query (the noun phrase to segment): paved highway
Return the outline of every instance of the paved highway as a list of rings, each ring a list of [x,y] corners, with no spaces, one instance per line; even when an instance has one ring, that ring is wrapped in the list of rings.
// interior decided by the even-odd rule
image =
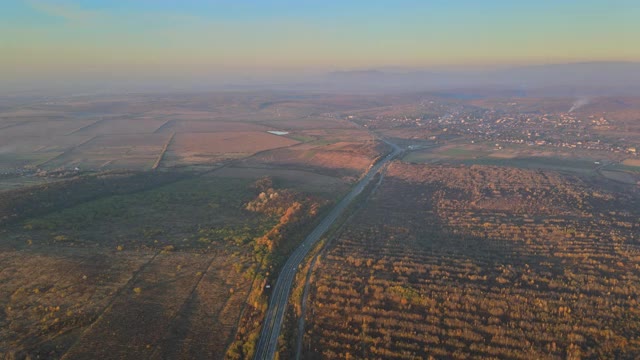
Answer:
[[[293,281],[300,264],[312,247],[340,216],[348,206],[362,191],[369,183],[377,172],[387,163],[401,153],[402,149],[395,144],[384,141],[393,148],[393,151],[372,167],[367,173],[357,184],[331,211],[321,222],[305,239],[302,243],[291,255],[283,266],[275,284],[272,288],[272,293],[260,336],[257,345],[254,359],[274,359],[277,349],[278,341]]]

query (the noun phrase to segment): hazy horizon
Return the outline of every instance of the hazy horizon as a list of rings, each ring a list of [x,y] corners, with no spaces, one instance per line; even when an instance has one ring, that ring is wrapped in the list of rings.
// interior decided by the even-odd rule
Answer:
[[[464,0],[444,3],[404,0],[390,4],[384,1],[366,2],[312,1],[301,3],[290,0],[225,2],[221,1],[127,1],[69,0],[65,1],[25,0],[2,5],[0,16],[0,50],[4,55],[0,60],[0,70],[3,80],[0,90],[7,92],[47,90],[100,89],[144,90],[159,87],[186,89],[190,87],[215,88],[231,85],[253,85],[318,82],[330,72],[379,69],[404,72],[425,71],[452,74],[471,71],[482,72],[551,64],[640,62],[640,47],[634,46],[636,34],[640,33],[640,3],[626,0],[512,2],[500,0],[479,2]]]

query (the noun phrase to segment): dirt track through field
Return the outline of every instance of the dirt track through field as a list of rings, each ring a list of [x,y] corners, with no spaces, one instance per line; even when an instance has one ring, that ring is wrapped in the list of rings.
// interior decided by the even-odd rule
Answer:
[[[136,280],[139,274],[141,274],[154,260],[160,252],[156,251],[151,258],[136,270],[125,284],[121,287],[118,290],[103,309],[92,323],[86,327],[78,337],[76,341],[60,357],[61,360],[69,358],[70,354],[72,354],[74,349],[81,343],[83,339],[97,323],[101,321],[105,315],[112,306],[116,300],[118,298],[124,293],[125,289],[128,289]]]

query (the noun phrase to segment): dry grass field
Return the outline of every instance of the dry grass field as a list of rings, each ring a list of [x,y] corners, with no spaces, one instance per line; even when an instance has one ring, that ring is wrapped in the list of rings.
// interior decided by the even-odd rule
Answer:
[[[119,297],[114,298],[110,305],[90,327],[84,330],[64,356],[69,359],[94,357],[127,359],[154,358],[166,358],[170,353],[176,358],[191,358],[195,356],[219,357],[225,350],[234,333],[243,303],[250,289],[251,281],[242,277],[242,273],[237,270],[242,268],[242,261],[222,252],[218,254],[196,255],[188,253],[158,254],[140,270],[122,291]],[[216,329],[214,335],[210,329]]]
[[[86,193],[74,202],[55,195],[70,189],[63,187],[47,195],[47,186],[20,193],[34,200],[8,197],[2,199],[16,204],[3,204],[10,215],[0,232],[0,358],[118,358],[122,359],[163,358],[189,359],[203,357],[221,359],[233,341],[255,331],[253,320],[260,318],[266,300],[263,291],[269,273],[286,252],[296,245],[323,206],[335,200],[337,189],[347,190],[347,185],[336,179],[322,176],[307,184],[312,174],[296,171],[274,171],[272,180],[264,180],[265,172],[251,169],[224,169],[225,173],[197,176],[186,174],[155,184],[148,179],[140,179],[129,187],[130,193],[121,193],[134,178],[125,175],[97,176],[83,181],[96,183],[90,187],[78,180],[70,185],[77,193],[82,187]],[[55,206],[44,212],[36,206],[43,198]],[[100,187],[113,188],[105,193]]]
[[[243,158],[261,151],[293,145],[297,141],[304,142],[330,138],[334,141],[355,141],[368,136],[364,130],[360,130],[335,112],[359,106],[369,106],[390,100],[354,96],[277,94],[265,93],[229,93],[111,96],[98,97],[80,96],[48,101],[33,101],[14,106],[7,105],[0,110],[0,172],[20,173],[23,168],[51,170],[80,168],[84,171],[99,171],[107,169],[122,169],[143,170],[156,166],[162,168],[216,163],[223,160]],[[172,134],[176,135],[164,157],[162,151],[165,145],[162,141]],[[269,130],[283,130],[291,132],[288,136],[278,137],[265,133]]]
[[[248,261],[222,250],[208,254],[172,253],[86,249],[41,248],[36,250],[4,252],[0,255],[3,261],[1,293],[5,294],[0,300],[6,315],[2,320],[0,349],[7,354],[28,352],[34,357],[75,359],[92,357],[129,359],[158,358],[171,354],[173,358],[186,359],[205,355],[210,358],[220,358],[235,334],[238,319],[251,286],[251,279],[243,277],[242,268]]]
[[[160,154],[170,135],[166,134],[119,134],[117,135],[106,135],[96,136],[85,142],[42,164],[48,168],[71,168],[78,167],[82,169],[100,170],[109,169],[150,169]]]
[[[100,119],[90,125],[81,128],[74,131],[74,134],[107,135],[120,134],[140,134],[153,133],[166,123],[166,120],[145,117],[141,118],[137,117],[125,117],[127,118],[105,119]]]
[[[47,138],[51,136],[56,136],[66,135],[73,132],[79,128],[91,125],[95,121],[90,120],[48,119],[35,119],[24,121],[2,129],[1,136],[7,139],[18,139],[24,137],[32,137]]]
[[[270,149],[290,146],[298,143],[297,141],[264,132],[217,132],[213,133],[182,133],[176,134],[166,152],[164,165],[169,166],[179,164],[213,163],[224,160],[245,157],[261,151]]]
[[[357,127],[353,124],[345,120],[325,117],[312,117],[310,118],[306,118],[290,120],[271,120],[262,122],[263,124],[271,126],[275,128],[289,130],[316,129],[356,129]]]
[[[228,121],[198,120],[170,120],[155,132],[172,133],[202,133],[225,132],[256,132],[273,130],[273,128],[259,124],[251,123],[246,123],[238,121]]]
[[[370,140],[365,142],[331,142],[325,145],[321,140],[317,143],[311,143],[265,152],[244,161],[245,165],[255,167],[274,166],[307,170],[327,175],[340,177],[352,182],[361,174],[380,156],[387,150],[384,143]]]
[[[623,161],[623,164],[629,166],[640,167],[640,159],[627,159]]]
[[[39,247],[34,249],[16,250],[3,250],[0,254],[2,261],[2,271],[0,271],[0,302],[4,315],[0,320],[0,352],[7,356],[16,354],[20,357],[30,353],[32,357],[39,355],[43,358],[58,358],[61,354],[79,334],[80,330],[90,325],[108,306],[123,286],[129,282],[133,273],[152,258],[153,254],[126,252],[117,254],[93,249],[76,249],[72,251],[56,248]]]

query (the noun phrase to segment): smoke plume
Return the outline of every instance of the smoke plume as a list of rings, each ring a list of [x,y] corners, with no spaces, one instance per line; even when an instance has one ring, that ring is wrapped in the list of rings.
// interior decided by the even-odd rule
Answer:
[[[580,98],[574,102],[568,113],[570,113],[588,104],[589,103],[589,99],[587,98]]]

